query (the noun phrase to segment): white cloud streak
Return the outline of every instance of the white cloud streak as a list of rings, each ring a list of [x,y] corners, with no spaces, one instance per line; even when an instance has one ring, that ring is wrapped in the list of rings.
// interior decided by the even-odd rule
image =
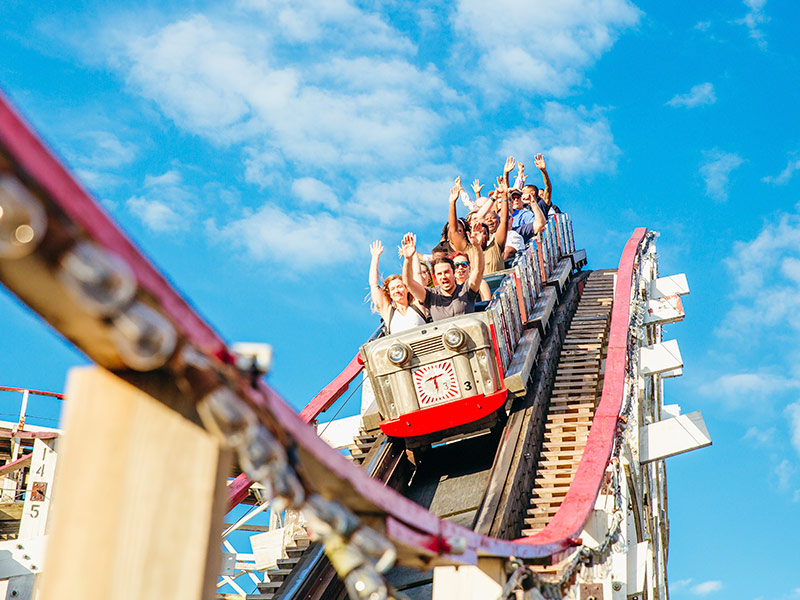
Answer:
[[[766,36],[762,28],[770,20],[763,10],[767,0],[743,0],[744,5],[748,8],[747,14],[734,22],[746,27],[750,38],[753,39],[761,50],[766,50],[767,46]]]
[[[713,84],[709,82],[705,82],[692,87],[688,93],[684,94],[677,94],[666,103],[668,106],[679,107],[694,108],[694,107],[714,104],[717,100]]]
[[[767,176],[762,178],[762,182],[769,183],[776,185],[785,185],[790,181],[796,171],[800,170],[800,158],[790,158],[786,166],[781,173],[776,176]]]
[[[514,130],[507,135],[500,145],[500,156],[532,157],[536,153],[543,152],[548,162],[548,167],[565,177],[585,176],[600,172],[612,173],[616,170],[617,160],[621,152],[615,144],[609,123],[602,109],[597,108],[589,109],[582,107],[575,109],[556,102],[546,102],[540,125],[532,128]]]
[[[694,595],[703,596],[710,594],[717,591],[721,590],[723,586],[721,581],[717,580],[711,580],[693,586],[689,589]]]
[[[459,0],[453,19],[455,29],[463,43],[456,48],[457,60],[478,61],[478,77],[484,85],[502,84],[504,89],[511,86],[545,95],[562,96],[585,81],[585,73],[614,43],[621,32],[637,24],[643,13],[628,0],[564,0],[559,2],[511,0],[488,3],[478,0]],[[509,30],[510,20],[523,26]]]
[[[788,424],[790,429],[791,441],[796,451],[800,454],[800,401],[791,404],[786,407],[785,412],[788,419]]]
[[[723,202],[728,200],[728,190],[730,179],[730,173],[743,164],[744,159],[736,154],[723,152],[717,149],[703,152],[704,161],[700,168],[700,173],[704,181],[706,195],[715,200]]]

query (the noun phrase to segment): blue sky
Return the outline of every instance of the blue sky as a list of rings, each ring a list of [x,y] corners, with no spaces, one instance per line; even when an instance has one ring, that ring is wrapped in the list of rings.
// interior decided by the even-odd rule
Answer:
[[[794,536],[800,525],[800,350],[795,342],[800,328],[800,150],[797,3],[776,1],[637,3],[621,0],[543,2],[357,3],[346,0],[242,0],[224,5],[195,2],[40,2],[34,14],[26,1],[6,0],[0,10],[0,86],[117,221],[225,338],[234,341],[266,341],[275,347],[275,368],[269,380],[299,409],[346,364],[378,321],[364,302],[370,241],[379,237],[390,249],[407,229],[417,232],[422,246],[433,246],[446,215],[448,190],[454,176],[490,182],[510,152],[531,167],[534,152],[545,153],[557,204],[574,216],[576,242],[587,249],[591,268],[616,267],[624,242],[636,225],[658,230],[662,274],[686,272],[693,292],[685,301],[687,319],[666,332],[679,340],[686,365],[683,378],[666,383],[668,399],[687,411],[701,409],[714,439],[713,447],[668,460],[671,536],[669,568],[673,598],[800,599]],[[8,295],[3,293],[0,384],[61,391],[67,368],[85,361]],[[400,263],[390,250],[384,257],[383,273],[398,272]]]

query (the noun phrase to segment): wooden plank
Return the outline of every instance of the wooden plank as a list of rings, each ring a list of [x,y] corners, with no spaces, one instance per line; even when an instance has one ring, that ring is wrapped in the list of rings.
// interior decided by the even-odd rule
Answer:
[[[15,461],[4,465],[0,467],[0,477],[4,476],[11,473],[28,466],[31,462],[32,452],[21,457]]]
[[[216,438],[150,396],[98,367],[72,369],[66,387],[65,430],[54,494],[59,499],[53,506],[47,549],[46,568],[42,576],[40,596],[43,600],[58,598],[69,600],[210,599],[215,597],[215,586],[221,563],[220,540],[227,493],[224,483],[230,468],[230,452],[222,451]]]

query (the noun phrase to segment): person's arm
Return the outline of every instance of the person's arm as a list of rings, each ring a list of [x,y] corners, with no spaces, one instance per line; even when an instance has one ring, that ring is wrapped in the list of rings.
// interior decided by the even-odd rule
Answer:
[[[378,311],[382,316],[389,304],[386,297],[380,285],[379,266],[379,258],[384,249],[382,242],[378,240],[373,242],[370,246],[371,260],[369,272],[369,282],[372,301]]]
[[[483,250],[477,238],[470,232],[472,245],[475,250],[469,278],[469,287],[474,292],[479,292],[484,273],[485,263]]]
[[[412,271],[414,280],[418,282],[424,286],[421,274],[421,270],[419,254],[415,252],[412,261]]]
[[[509,156],[506,161],[505,166],[504,164],[503,179],[508,188],[509,182],[509,174],[513,169],[515,165],[515,160],[513,156]]]
[[[550,206],[552,202],[552,187],[550,179],[546,169],[546,164],[542,154],[535,155],[534,160],[535,166],[541,171],[545,186],[544,189],[544,199],[546,204]]]
[[[495,207],[495,202],[487,200],[479,209],[474,218],[474,222],[482,222],[488,213]]]
[[[480,300],[485,301],[491,300],[491,291],[487,282],[482,279],[480,285]]]
[[[458,251],[465,251],[467,246],[466,239],[457,231],[457,225],[456,202],[459,196],[460,188],[460,176],[455,180],[455,184],[451,189],[449,199],[448,232],[448,238],[452,246]]]
[[[402,240],[402,244],[404,259],[403,263],[402,276],[403,282],[415,299],[423,304],[426,296],[426,289],[419,281],[415,280],[412,271],[412,266],[413,258],[416,253],[416,236],[411,233],[407,233]]]
[[[514,188],[521,189],[524,185],[525,180],[526,176],[524,172],[524,164],[520,162],[517,162],[518,173],[515,179]]]
[[[533,230],[534,234],[537,234],[544,230],[546,225],[546,220],[542,211],[537,202],[531,202],[531,208],[534,214],[535,218],[533,225]]]
[[[508,189],[506,186],[498,187],[498,189],[500,208],[500,220],[498,228],[495,234],[495,240],[501,252],[504,250],[507,238],[508,224],[508,204],[509,198]]]

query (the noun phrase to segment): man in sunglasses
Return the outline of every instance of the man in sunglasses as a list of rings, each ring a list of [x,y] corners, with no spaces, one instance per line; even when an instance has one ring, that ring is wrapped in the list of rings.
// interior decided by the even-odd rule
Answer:
[[[434,275],[437,287],[427,288],[413,278],[412,260],[416,251],[416,236],[410,232],[403,237],[402,246],[404,260],[402,273],[403,281],[411,294],[429,310],[432,320],[436,321],[463,314],[474,312],[475,301],[479,293],[484,271],[484,258],[482,249],[477,239],[472,242],[476,249],[469,278],[462,284],[456,283],[454,262],[449,258],[438,258],[433,263]]]

